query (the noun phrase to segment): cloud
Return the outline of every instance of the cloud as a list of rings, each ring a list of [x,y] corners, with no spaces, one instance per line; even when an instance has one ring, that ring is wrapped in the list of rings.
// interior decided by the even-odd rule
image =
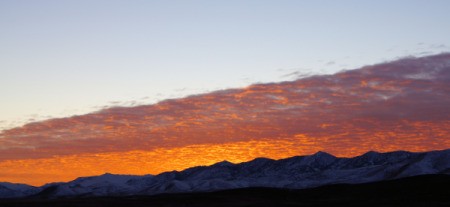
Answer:
[[[235,142],[249,140],[291,138],[298,134],[306,134],[320,142],[325,146],[332,143],[340,143],[326,150],[337,151],[342,150],[351,145],[377,143],[381,141],[374,134],[379,133],[404,135],[389,136],[389,145],[397,145],[401,149],[409,139],[420,140],[426,150],[449,144],[445,137],[448,133],[450,110],[450,54],[443,54],[421,58],[408,58],[392,62],[369,66],[356,70],[345,71],[332,75],[315,76],[287,82],[252,85],[246,88],[225,90],[178,99],[166,100],[156,104],[130,107],[115,107],[84,115],[32,123],[25,126],[4,131],[0,136],[1,160],[43,157],[92,152],[106,152],[136,150],[149,150],[159,147],[179,147],[195,144]],[[417,136],[422,130],[417,124],[427,128],[426,133],[431,133],[435,136]]]
[[[274,147],[282,142],[286,152],[309,153],[319,149],[343,156],[350,156],[369,150],[385,151],[390,150],[408,150],[417,151],[441,149],[450,147],[450,75],[450,53],[419,58],[406,58],[391,62],[368,66],[355,70],[344,71],[331,75],[318,75],[280,83],[258,84],[239,89],[229,89],[177,99],[165,100],[156,104],[127,107],[114,107],[84,115],[32,123],[18,128],[7,130],[0,134],[0,161],[27,159],[45,159],[57,156],[73,156],[78,154],[101,153],[117,153],[133,151],[151,152],[158,149],[178,149],[195,145],[208,146],[225,146],[232,143],[247,143],[256,142],[273,143]],[[215,154],[213,150],[204,153]]]

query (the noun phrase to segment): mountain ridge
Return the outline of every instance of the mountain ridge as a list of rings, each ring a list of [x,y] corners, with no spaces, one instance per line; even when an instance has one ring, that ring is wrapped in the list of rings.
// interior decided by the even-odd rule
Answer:
[[[419,152],[396,151],[383,153],[371,151],[352,158],[340,158],[325,152],[318,152],[314,154],[305,156],[297,156],[276,160],[265,158],[256,158],[250,161],[234,164],[227,161],[219,162],[209,166],[198,166],[179,171],[166,172],[156,175],[116,175],[108,173],[99,176],[81,177],[68,182],[50,183],[39,187],[35,187],[22,184],[0,183],[0,198],[39,197],[43,198],[113,196],[144,195],[152,195],[164,193],[201,192],[253,187],[272,187],[277,188],[300,189],[342,183],[355,184],[395,179],[427,174],[450,174],[450,149],[437,151]]]
[[[46,199],[34,198],[0,199],[0,206],[5,207],[28,207],[32,206],[47,207],[68,207],[103,206],[124,206],[133,207],[152,206],[183,207],[187,206],[198,207],[207,207],[211,206],[224,207],[261,206],[261,207],[284,206],[288,207],[297,206],[374,206],[407,206],[411,207],[436,206],[450,206],[450,190],[448,187],[450,184],[450,175],[440,174],[433,174],[431,175],[421,175],[397,179],[358,184],[334,184],[312,188],[302,189],[283,189],[277,188],[257,187],[223,190],[211,192],[193,192],[169,194],[147,195],[116,196],[94,197],[81,197]]]

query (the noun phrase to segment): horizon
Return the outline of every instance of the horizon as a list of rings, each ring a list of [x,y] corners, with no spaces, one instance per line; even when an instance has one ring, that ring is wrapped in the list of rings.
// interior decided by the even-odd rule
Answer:
[[[159,176],[166,173],[174,173],[172,172],[180,173],[186,170],[197,168],[211,167],[217,164],[225,162],[234,165],[240,165],[250,163],[256,160],[261,159],[267,159],[273,161],[278,161],[301,157],[308,157],[313,156],[319,153],[324,153],[332,156],[338,159],[351,159],[363,156],[366,154],[373,152],[379,154],[389,154],[399,152],[405,152],[413,154],[430,153],[437,152],[450,151],[450,147],[448,149],[425,151],[416,152],[400,150],[383,152],[372,151],[368,151],[362,154],[357,155],[352,157],[345,157],[335,156],[329,153],[321,151],[317,151],[316,153],[304,155],[297,155],[289,157],[281,158],[277,159],[273,159],[265,157],[257,157],[251,160],[240,162],[231,162],[227,160],[220,161],[208,165],[204,165],[192,166],[184,169],[178,170],[165,171],[157,174],[145,174],[141,175],[131,174],[117,174],[106,172],[102,174],[78,177],[71,180],[56,182],[45,183],[40,185],[33,185],[24,183],[2,182],[0,180],[0,184],[1,183],[22,184],[34,187],[42,187],[51,184],[64,183],[68,183],[76,180],[82,178],[93,178],[102,176],[106,175],[123,176]]]
[[[5,181],[25,181],[30,184],[43,183],[51,181],[67,181],[76,177],[100,174],[107,172],[118,174],[155,174],[172,170],[180,170],[199,165],[208,165],[224,159],[234,163],[247,161],[259,157],[277,159],[323,151],[338,156],[354,156],[370,150],[383,152],[396,150],[423,151],[446,149],[450,147],[448,136],[448,105],[445,91],[449,87],[447,77],[450,52],[437,55],[415,58],[407,58],[340,72],[332,75],[317,75],[290,81],[254,85],[244,88],[223,90],[160,102],[155,104],[130,107],[110,108],[86,115],[37,122],[0,133],[1,152],[0,163]],[[429,97],[425,100],[418,101],[417,97]],[[351,95],[346,92],[351,87]],[[414,105],[407,100],[415,100]]]

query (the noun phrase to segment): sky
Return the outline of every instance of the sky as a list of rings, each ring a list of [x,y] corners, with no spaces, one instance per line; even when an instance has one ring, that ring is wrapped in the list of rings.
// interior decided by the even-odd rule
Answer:
[[[449,1],[187,1],[50,1],[0,0],[0,145],[0,181],[25,183],[35,185],[106,173],[133,174],[154,174],[222,161],[243,162],[259,157],[280,158],[323,151],[339,156],[355,156],[370,150],[383,151],[400,150],[423,151],[449,148],[450,120],[450,84],[450,26]]]
[[[240,89],[229,89],[164,101],[154,104],[125,107],[114,107],[83,115],[31,123],[0,133],[0,180],[12,182],[23,182],[35,185],[59,181],[68,181],[81,176],[91,176],[105,173],[124,174],[157,174],[167,171],[180,170],[199,165],[208,165],[225,160],[236,163],[248,161],[260,157],[278,159],[324,151],[340,157],[350,157],[360,155],[368,151],[378,151],[382,152],[404,150],[416,152],[446,149],[450,147],[450,53],[416,58],[407,58],[328,75],[317,75],[292,81],[251,85]]]
[[[0,106],[0,130],[16,127],[32,121],[83,114],[111,106],[126,106],[155,103],[168,98],[174,98],[221,89],[242,87],[255,83],[263,83],[297,79],[299,74],[326,74],[412,55],[419,56],[450,51],[450,16],[447,9],[450,5],[448,1],[304,1],[140,1],[104,1],[98,0],[62,1],[0,0],[0,92],[2,99]]]

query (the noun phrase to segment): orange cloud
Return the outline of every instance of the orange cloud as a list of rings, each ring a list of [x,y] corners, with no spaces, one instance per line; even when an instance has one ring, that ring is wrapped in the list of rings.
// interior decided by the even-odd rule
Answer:
[[[125,152],[87,153],[74,155],[56,156],[49,158],[32,159],[10,160],[0,162],[0,177],[11,182],[24,182],[38,186],[49,182],[60,181],[68,181],[76,178],[80,176],[89,176],[102,174],[106,172],[117,174],[136,174],[140,175],[149,174],[155,174],[166,171],[177,170],[182,170],[189,167],[200,165],[209,165],[225,159],[235,163],[247,161],[257,157],[263,157],[282,158],[286,156],[291,156],[315,152],[322,149],[320,147],[310,145],[308,149],[301,148],[299,142],[292,142],[292,140],[262,140],[256,141],[237,142],[224,144],[203,144],[172,148],[159,148],[149,151],[138,150]]]
[[[450,118],[450,53],[427,57],[405,59],[330,75],[315,76],[288,82],[252,85],[246,88],[225,90],[178,99],[163,101],[157,104],[132,107],[116,107],[84,115],[32,123],[2,132],[0,136],[0,169],[15,169],[16,175],[20,177],[21,172],[32,177],[39,174],[55,181],[83,175],[99,174],[105,172],[146,174],[210,163],[226,159],[238,162],[248,160],[260,156],[278,158],[321,150],[343,156],[351,156],[370,150],[384,151],[393,150],[423,151],[450,148]],[[89,169],[75,170],[72,166],[83,166],[98,158],[85,158],[92,155],[113,156],[107,159],[116,164],[107,169],[97,165]],[[135,152],[147,153],[157,165],[150,165],[147,161],[133,159]],[[0,180],[11,181],[15,175],[11,172],[0,174]],[[152,166],[143,171],[130,170],[140,166]],[[50,171],[52,165],[63,166],[60,171]],[[68,169],[73,169],[73,176],[62,176]],[[224,153],[218,149],[234,149],[233,154]],[[33,174],[29,165],[43,170]],[[191,158],[183,150],[198,154]],[[38,163],[47,163],[46,167],[38,168]],[[232,156],[239,152],[245,153],[238,158]],[[249,153],[253,150],[266,153]],[[190,151],[193,146],[203,146]],[[61,164],[61,158],[69,161]],[[251,143],[269,143],[264,145]]]

